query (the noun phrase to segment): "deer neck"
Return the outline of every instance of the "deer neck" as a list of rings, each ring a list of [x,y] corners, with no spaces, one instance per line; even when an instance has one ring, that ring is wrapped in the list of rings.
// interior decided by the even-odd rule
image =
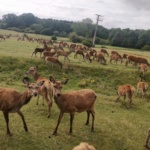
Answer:
[[[40,77],[41,79],[41,75],[37,73],[36,72],[33,76],[34,80],[36,80],[37,81]]]
[[[32,96],[30,95],[29,95],[28,91],[26,91],[20,95],[20,98],[22,106],[28,103],[29,103],[30,99],[31,101]]]

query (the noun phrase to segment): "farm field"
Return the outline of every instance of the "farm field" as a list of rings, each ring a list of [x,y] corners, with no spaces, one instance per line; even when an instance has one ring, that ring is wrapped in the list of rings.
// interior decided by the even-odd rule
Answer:
[[[24,73],[29,69],[30,66],[38,66],[38,72],[44,77],[49,78],[50,75],[57,79],[62,80],[65,78],[69,78],[69,82],[63,87],[63,92],[86,88],[91,88],[96,92],[97,98],[95,105],[95,131],[90,133],[91,121],[89,126],[85,126],[86,118],[86,112],[80,113],[76,113],[73,125],[73,134],[68,136],[70,119],[68,114],[64,114],[63,118],[58,129],[58,135],[56,136],[52,135],[54,129],[56,125],[59,113],[59,110],[54,101],[50,118],[46,118],[47,112],[47,106],[46,101],[44,107],[42,104],[42,97],[40,97],[39,105],[36,105],[36,97],[31,99],[29,103],[21,108],[22,112],[25,117],[29,132],[24,132],[22,121],[18,114],[10,114],[10,129],[13,134],[12,138],[6,135],[6,126],[2,111],[0,114],[0,150],[34,150],[32,149],[41,150],[72,150],[74,146],[78,145],[81,142],[87,142],[92,145],[98,150],[141,150],[145,149],[143,145],[144,145],[146,138],[148,129],[150,126],[150,88],[148,90],[144,99],[143,99],[135,92],[133,96],[132,109],[127,109],[128,99],[124,101],[122,96],[120,102],[115,103],[117,88],[120,85],[128,83],[136,87],[140,75],[137,70],[137,68],[130,65],[125,67],[125,61],[121,64],[109,63],[109,56],[106,56],[107,64],[103,65],[95,61],[91,63],[80,58],[74,58],[74,53],[69,55],[70,63],[68,61],[64,62],[63,56],[58,59],[63,63],[63,68],[56,66],[52,69],[50,64],[47,66],[37,53],[37,57],[31,57],[32,53],[36,47],[42,47],[44,46],[36,42],[22,41],[17,41],[17,37],[14,36],[4,41],[0,39],[0,87],[9,87],[14,88],[21,92],[25,91],[26,88],[22,82],[23,77],[28,76]],[[118,47],[105,46],[109,54],[114,50],[118,52],[122,55],[123,53],[139,56],[146,58],[150,63],[150,52],[133,49],[120,48]],[[0,34],[24,35],[24,34],[11,31],[0,30]],[[31,37],[50,39],[50,37],[40,35],[28,34]],[[150,83],[150,70],[147,71],[146,78],[146,82]],[[68,42],[68,39],[62,38],[58,38],[58,41]],[[99,44],[94,48],[98,51],[102,48]],[[34,82],[33,78],[30,77],[31,81]],[[69,49],[65,48],[66,52]]]

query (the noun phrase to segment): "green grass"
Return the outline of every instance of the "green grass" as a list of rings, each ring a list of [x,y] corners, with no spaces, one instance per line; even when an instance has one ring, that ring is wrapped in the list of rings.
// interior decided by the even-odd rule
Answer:
[[[64,65],[62,70],[56,66],[52,70],[51,66],[46,66],[44,62],[40,60],[38,53],[36,58],[31,56],[32,53],[36,47],[43,47],[35,42],[31,43],[26,41],[17,41],[17,37],[13,37],[0,42],[0,87],[11,87],[16,89],[22,93],[25,89],[25,88],[22,82],[22,78],[27,75],[25,73],[30,66],[37,66],[40,74],[47,78],[51,75],[60,80],[66,77],[70,79],[67,85],[64,85],[63,92],[85,88],[90,88],[96,91],[97,95],[97,100],[95,104],[95,110],[96,114],[95,123],[95,133],[90,133],[90,126],[86,126],[84,125],[86,118],[86,113],[76,113],[73,125],[73,133],[71,136],[66,133],[69,131],[69,114],[65,114],[60,124],[58,131],[58,136],[53,136],[52,134],[56,124],[59,112],[59,110],[54,102],[50,119],[46,118],[47,112],[47,108],[46,101],[43,107],[41,97],[39,106],[36,105],[36,98],[34,98],[26,105],[21,109],[26,119],[29,131],[27,134],[24,130],[21,118],[16,114],[10,114],[10,129],[13,134],[13,137],[6,137],[6,127],[3,115],[4,114],[0,113],[0,150],[34,150],[32,149],[40,150],[70,150],[81,142],[84,141],[95,146],[96,150],[139,150],[144,149],[143,147],[150,124],[150,102],[149,104],[150,96],[150,91],[148,90],[145,99],[141,99],[136,92],[133,98],[133,102],[132,109],[127,109],[128,100],[124,101],[122,97],[120,102],[115,103],[117,86],[128,82],[136,87],[136,85],[139,79],[139,75],[136,68],[131,66],[125,67],[124,62],[122,65],[118,63],[117,65],[109,63],[109,57],[106,57],[107,61],[107,65],[102,65],[95,62],[90,63],[79,58],[74,60],[74,54],[70,54],[71,63],[64,63],[62,58],[60,58]],[[113,50],[117,50],[120,54],[127,53],[143,56],[150,62],[150,53],[145,51],[106,46],[109,53]],[[12,33],[12,35],[21,34],[15,32],[0,30],[0,34],[7,34]],[[146,81],[150,83],[150,71],[146,75]],[[30,35],[34,37],[41,37],[38,35]],[[99,50],[101,46],[97,46],[96,49]],[[40,36],[48,39],[50,37]],[[35,81],[30,77],[33,82]],[[66,41],[68,39],[62,39]]]

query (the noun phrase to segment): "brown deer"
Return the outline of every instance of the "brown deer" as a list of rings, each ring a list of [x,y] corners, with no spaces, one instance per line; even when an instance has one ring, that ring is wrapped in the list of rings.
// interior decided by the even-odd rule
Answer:
[[[57,50],[56,55],[57,59],[59,56],[63,56],[64,58],[64,63],[66,59],[70,62],[70,59],[67,57],[74,51],[72,50],[71,50],[67,52],[66,52],[63,50]]]
[[[144,97],[149,85],[148,84],[147,82],[143,82],[143,80],[142,82],[143,78],[144,77],[140,76],[140,79],[138,83],[137,84],[137,93],[141,93],[142,98],[144,98]]]
[[[105,56],[105,53],[108,57],[109,55],[109,54],[106,49],[103,49],[103,47],[100,51],[102,54],[103,52]]]
[[[74,58],[77,58],[77,55],[79,55],[83,57],[84,60],[85,55],[84,57],[84,53],[83,50],[77,49],[76,48]]]
[[[62,118],[64,113],[70,113],[70,127],[69,134],[73,133],[72,132],[72,126],[75,113],[76,112],[81,112],[86,111],[87,113],[87,118],[86,125],[90,124],[89,123],[89,118],[91,113],[92,117],[92,122],[91,131],[94,131],[94,118],[95,120],[94,104],[96,99],[96,95],[94,91],[90,89],[86,89],[75,91],[70,92],[62,94],[61,92],[62,88],[62,85],[67,83],[69,79],[67,79],[63,81],[55,81],[55,79],[54,78],[50,76],[50,81],[53,82],[54,86],[54,98],[55,102],[60,110],[60,112],[57,124],[55,129],[53,133],[53,135],[57,135],[57,133],[58,127]]]
[[[117,92],[118,96],[116,100],[117,103],[119,101],[121,96],[124,96],[124,100],[125,100],[127,96],[129,100],[129,109],[131,107],[132,99],[132,97],[135,91],[135,87],[129,84],[124,84],[126,85],[122,85],[118,87],[118,91]]]
[[[4,88],[0,87],[0,109],[3,113],[6,123],[7,135],[12,136],[12,135],[9,128],[9,113],[18,113],[18,114],[21,118],[22,119],[25,131],[28,131],[27,125],[23,114],[20,109],[26,104],[30,101],[33,96],[37,96],[38,94],[38,89],[43,85],[44,81],[41,81],[36,84],[34,83],[29,83],[29,77],[28,79],[27,77],[23,79],[24,84],[26,85],[28,89],[25,92],[21,93],[17,91],[14,89],[8,88]]]
[[[40,59],[43,51],[44,53],[45,48],[35,48],[34,52],[33,52],[31,56],[32,58],[34,54],[36,58],[36,54],[39,53],[40,53]]]
[[[138,72],[142,72],[142,73],[144,77],[146,73],[149,68],[149,66],[148,65],[144,63],[140,63],[138,66]]]
[[[47,117],[50,117],[50,114],[53,102],[53,83],[51,82],[47,79],[39,74],[38,75],[37,68],[35,67],[30,67],[26,73],[27,74],[32,76],[36,82],[45,81],[43,85],[39,88],[39,94],[43,96],[47,103],[48,107],[48,113]]]
[[[43,54],[42,59],[46,60],[44,59],[47,57],[53,57],[56,53],[56,51],[50,52],[52,51],[44,51]]]
[[[111,54],[110,57],[110,62],[112,65],[112,61],[113,59],[116,64],[117,64],[118,61],[120,61],[122,65],[122,58],[120,54]]]
[[[54,64],[55,64],[59,66],[60,66],[61,69],[63,65],[62,64],[58,59],[59,58],[53,57],[46,57],[45,60],[46,64],[52,63],[52,69]]]

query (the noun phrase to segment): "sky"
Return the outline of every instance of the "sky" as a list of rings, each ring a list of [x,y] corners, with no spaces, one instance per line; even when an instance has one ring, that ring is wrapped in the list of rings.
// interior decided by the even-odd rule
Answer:
[[[150,0],[42,0],[0,0],[0,20],[4,14],[12,13],[17,15],[17,16],[22,14],[25,13],[31,13],[40,18],[50,18],[59,20],[78,21],[82,21],[82,19],[84,19],[88,18],[92,19],[93,23],[96,23],[97,16],[96,14],[100,15],[100,19],[99,24],[108,29],[115,28],[119,28],[123,29],[128,28],[135,30],[136,29],[143,29],[147,30],[150,29]]]

